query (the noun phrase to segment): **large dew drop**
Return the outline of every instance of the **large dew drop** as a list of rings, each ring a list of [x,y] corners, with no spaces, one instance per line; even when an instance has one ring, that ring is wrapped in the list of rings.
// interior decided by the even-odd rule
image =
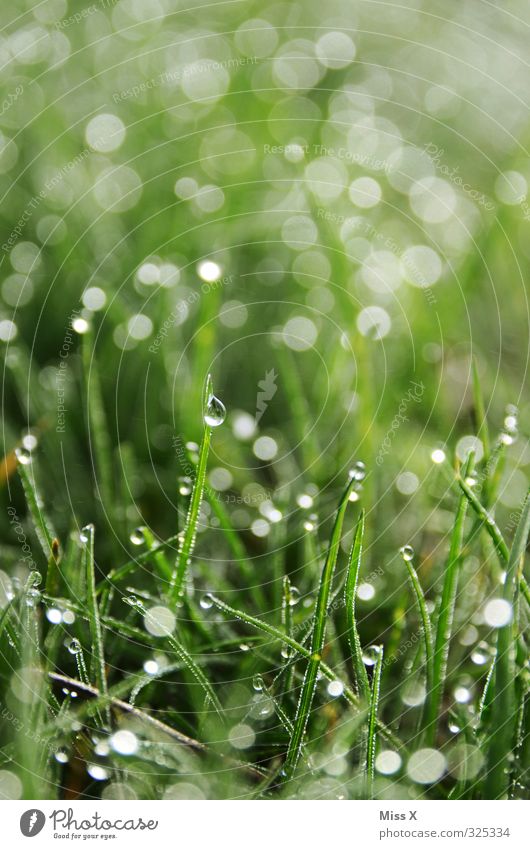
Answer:
[[[410,545],[406,545],[400,548],[400,553],[404,561],[408,561],[409,562],[413,560],[414,556],[414,550]]]
[[[211,395],[208,400],[204,415],[204,420],[207,425],[211,427],[216,427],[220,425],[224,422],[226,415],[226,409],[224,405],[215,395]]]

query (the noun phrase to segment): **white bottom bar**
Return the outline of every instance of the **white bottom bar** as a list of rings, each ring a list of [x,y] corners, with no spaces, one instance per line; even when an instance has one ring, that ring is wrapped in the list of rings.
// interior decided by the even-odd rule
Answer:
[[[317,849],[330,846],[346,849],[367,849],[389,847],[446,847],[475,846],[520,849],[529,845],[529,802],[486,801],[468,802],[433,801],[382,803],[373,801],[177,801],[28,802],[1,801],[2,827],[2,844],[7,847],[27,846],[30,839],[35,836],[35,847],[89,845],[157,848],[192,846],[196,849],[207,849],[211,846],[230,845],[230,849]]]

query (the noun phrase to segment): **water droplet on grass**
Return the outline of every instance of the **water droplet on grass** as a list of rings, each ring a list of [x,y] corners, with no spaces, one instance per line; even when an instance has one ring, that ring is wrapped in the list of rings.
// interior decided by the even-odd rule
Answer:
[[[94,530],[94,524],[88,524],[82,528],[80,532],[80,540],[83,544],[89,542],[91,535]]]
[[[68,651],[74,655],[79,654],[82,650],[81,644],[78,639],[74,638],[68,643]]]
[[[142,545],[145,541],[144,529],[142,526],[138,526],[130,535],[130,541],[135,545]]]
[[[204,415],[204,422],[210,427],[215,427],[219,426],[224,422],[226,415],[226,409],[224,405],[215,395],[211,395],[208,400]]]
[[[207,593],[201,598],[199,603],[201,608],[205,610],[210,610],[213,605],[213,600],[211,594]]]
[[[186,476],[182,476],[178,478],[178,488],[179,494],[183,496],[187,496],[191,494],[192,488],[192,483],[191,478]]]
[[[264,683],[263,679],[261,675],[255,675],[252,681],[252,685],[254,689],[258,692],[259,692],[263,691],[264,687]]]
[[[362,655],[363,663],[367,666],[374,666],[380,653],[380,647],[376,645],[371,645],[364,650]]]
[[[343,683],[339,680],[333,680],[328,683],[327,687],[327,691],[329,695],[333,697],[337,697],[341,696],[344,691],[344,687]]]
[[[29,465],[32,460],[31,451],[24,447],[19,447],[15,449],[15,455],[18,461],[22,465]]]
[[[289,602],[290,606],[295,606],[300,600],[301,595],[299,589],[295,586],[291,586],[289,592]]]
[[[136,735],[132,732],[128,730],[119,730],[110,737],[110,744],[113,750],[118,753],[124,755],[133,755],[138,749],[139,744]]]
[[[349,473],[349,478],[359,482],[363,481],[366,475],[366,467],[363,461],[357,461],[352,468]]]
[[[471,658],[472,662],[476,665],[483,665],[487,663],[490,658],[492,653],[491,648],[485,641],[481,641],[475,648],[471,654]]]
[[[409,562],[413,560],[414,556],[414,550],[411,545],[406,545],[400,548],[400,553],[404,561],[408,561]]]

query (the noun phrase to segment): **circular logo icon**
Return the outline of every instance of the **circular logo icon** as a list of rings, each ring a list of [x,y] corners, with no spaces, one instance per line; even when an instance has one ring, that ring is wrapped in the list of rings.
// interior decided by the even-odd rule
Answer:
[[[44,813],[38,809],[30,809],[23,813],[20,819],[20,829],[23,835],[27,837],[33,837],[40,833],[45,824],[46,818]]]

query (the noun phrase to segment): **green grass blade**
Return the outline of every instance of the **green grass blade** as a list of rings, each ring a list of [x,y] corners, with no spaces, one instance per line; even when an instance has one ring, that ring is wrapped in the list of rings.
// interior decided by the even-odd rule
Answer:
[[[330,543],[320,582],[317,598],[311,644],[311,651],[303,681],[294,722],[294,731],[291,737],[288,749],[284,768],[286,777],[290,778],[294,773],[300,756],[305,732],[308,722],[317,683],[319,668],[321,663],[324,644],[329,602],[334,572],[339,551],[343,524],[350,493],[354,484],[353,478],[348,483],[340,502],[333,529]]]
[[[516,727],[515,686],[515,625],[513,620],[498,628],[497,637],[497,651],[493,684],[494,688],[491,709],[491,729],[487,758],[488,769],[485,785],[485,798],[505,798],[508,794],[510,781],[509,766],[509,756],[513,747]],[[505,601],[514,606],[517,586],[517,572],[520,562],[524,555],[530,531],[530,493],[528,493],[523,504],[513,543],[508,560],[503,595]]]
[[[365,522],[364,511],[362,511],[356,528],[349,559],[344,597],[345,601],[348,632],[348,636],[359,693],[364,696],[367,705],[370,701],[370,685],[365,665],[363,661],[361,644],[357,627],[355,610],[356,606],[356,594],[360,569],[363,543]]]
[[[486,509],[481,503],[469,485],[461,477],[457,477],[457,481],[477,516],[483,522],[485,527],[493,542],[499,558],[503,564],[507,562],[509,557],[509,550],[499,529],[495,521]]]
[[[476,422],[477,435],[482,441],[484,448],[484,459],[487,464],[490,454],[490,440],[487,419],[485,411],[482,388],[477,366],[476,360],[473,358],[472,367],[473,397]]]
[[[103,634],[96,591],[94,544],[95,530],[93,525],[89,525],[82,529],[82,537],[84,544],[84,558],[86,582],[86,599],[90,633],[91,637],[92,669],[98,689],[103,696],[107,693],[107,683],[105,665]]]
[[[29,470],[34,468],[31,464],[29,465],[19,460],[18,465],[18,471],[22,484],[27,504],[34,526],[37,537],[47,561],[53,556],[54,548],[54,541],[57,535],[54,530],[51,522],[44,511],[43,502],[36,484],[34,474],[30,474]]]
[[[94,458],[92,464],[95,473],[96,490],[106,510],[111,517],[114,513],[113,459],[108,425],[104,406],[98,367],[94,355],[93,331],[89,330],[82,338],[82,357],[85,386],[87,415],[89,430],[89,448],[94,451]]]
[[[212,428],[205,420],[205,425],[199,453],[199,458],[184,531],[177,558],[177,562],[170,586],[169,597],[172,602],[176,603],[183,593],[185,577],[195,545],[199,518],[199,514],[204,492],[206,478],[207,464],[212,432]],[[210,399],[213,395],[211,376],[208,376],[203,408],[203,419]]]
[[[381,680],[383,665],[383,647],[381,644],[379,651],[373,674],[370,702],[368,725],[367,754],[366,766],[367,774],[367,797],[372,799],[373,793],[373,785],[375,777],[375,763],[377,736],[377,722],[381,684]]]
[[[427,739],[429,746],[433,744],[436,737],[440,711],[445,684],[449,651],[455,607],[459,568],[460,566],[464,529],[468,500],[463,492],[459,499],[455,521],[451,537],[449,554],[444,576],[442,594],[436,627],[433,662],[433,673],[432,690],[427,689],[425,724]],[[465,477],[470,474],[473,462],[471,455],[466,464]]]
[[[426,694],[432,693],[433,683],[433,658],[434,652],[431,620],[427,608],[425,598],[417,573],[412,563],[412,559],[405,555],[402,549],[403,559],[409,572],[409,576],[413,589],[422,625],[422,632],[424,644],[426,677]]]

